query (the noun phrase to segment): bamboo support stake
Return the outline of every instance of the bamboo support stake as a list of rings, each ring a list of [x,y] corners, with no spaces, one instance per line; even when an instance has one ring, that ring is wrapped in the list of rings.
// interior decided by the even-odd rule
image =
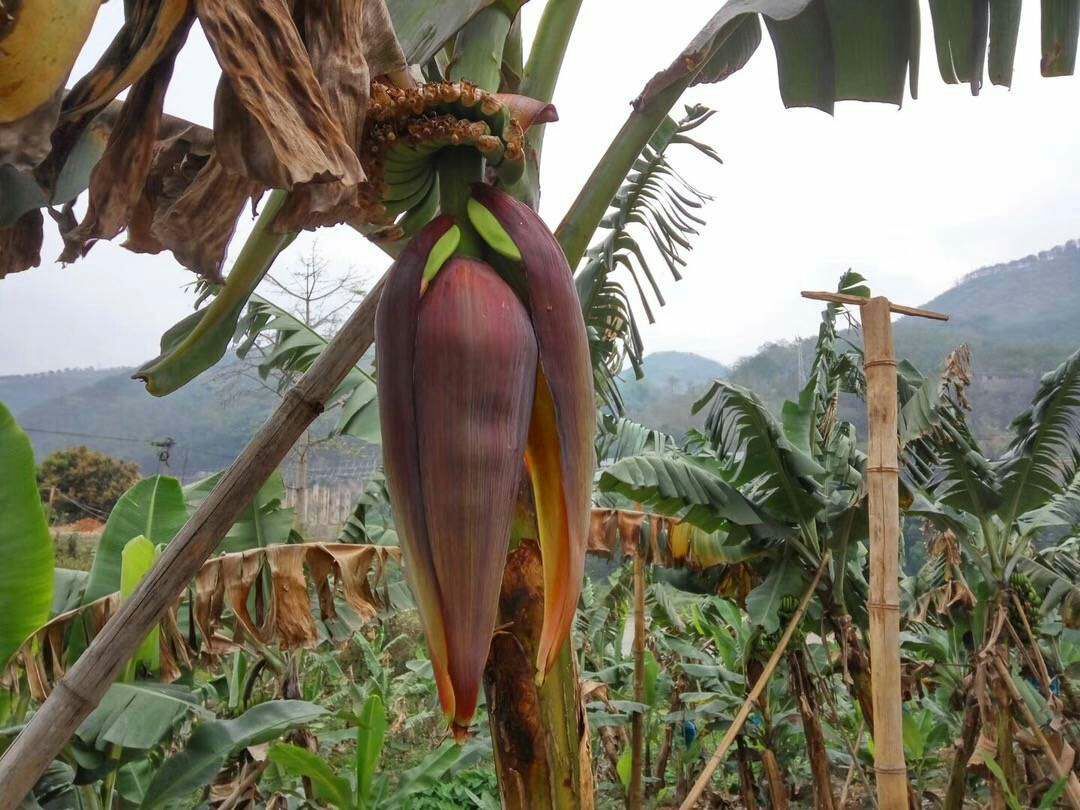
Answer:
[[[375,314],[382,289],[381,281],[360,305],[247,446],[226,471],[217,485],[164,551],[136,591],[104,627],[0,758],[0,810],[14,810],[86,717],[93,710],[154,625],[158,623],[251,500],[307,428],[322,411],[326,401],[373,342]]]
[[[897,373],[890,316],[894,313],[947,321],[943,314],[893,304],[885,297],[865,298],[835,293],[803,292],[803,298],[861,306],[868,411],[869,439],[867,470],[870,525],[870,585],[868,603],[870,635],[871,683],[874,722],[873,733],[878,805],[883,810],[905,810],[909,805],[907,773],[903,747],[901,674],[899,632],[899,498]]]
[[[755,703],[763,691],[781,659],[831,559],[831,551],[826,551],[811,582],[804,593],[796,610],[789,621],[777,645],[757,680],[727,730],[718,747],[695,782],[692,788],[678,810],[692,810],[704,791],[716,770],[722,764],[731,745],[741,730]]]
[[[897,426],[897,378],[888,299],[878,297],[862,307],[862,317],[869,431],[869,447],[867,467],[870,531],[869,569],[870,577],[868,602],[876,784],[879,807],[883,810],[903,810],[908,807],[907,774],[903,747],[901,677],[899,633],[899,528]]]
[[[645,703],[645,666],[644,661],[645,645],[645,550],[639,530],[633,565],[634,626],[633,651],[634,670],[633,675],[633,693],[634,701],[640,704]],[[632,716],[631,737],[631,773],[627,805],[630,810],[642,810],[644,798],[643,774],[644,770],[644,712],[636,711]]]

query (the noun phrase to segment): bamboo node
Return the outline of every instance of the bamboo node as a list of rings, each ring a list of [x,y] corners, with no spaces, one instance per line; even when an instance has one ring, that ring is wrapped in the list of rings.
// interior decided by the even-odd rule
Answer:
[[[874,466],[868,466],[867,469],[870,472],[888,473],[899,474],[899,469],[897,466],[881,465],[876,465]]]
[[[73,697],[80,705],[93,707],[97,705],[97,701],[89,698],[69,683],[68,679],[65,675],[54,684],[54,691],[61,689],[65,691]]]
[[[892,603],[876,601],[868,601],[866,605],[870,608],[876,608],[882,610],[889,610],[899,612],[900,608],[899,603]]]
[[[877,366],[887,366],[896,367],[898,362],[894,359],[873,359],[864,361],[864,368],[869,368]]]
[[[875,765],[873,770],[877,773],[888,774],[906,774],[908,769],[904,766],[881,766]]]
[[[300,391],[299,387],[292,387],[285,395],[286,399],[290,399],[294,400],[316,415],[321,414],[325,406],[324,402],[306,396]]]

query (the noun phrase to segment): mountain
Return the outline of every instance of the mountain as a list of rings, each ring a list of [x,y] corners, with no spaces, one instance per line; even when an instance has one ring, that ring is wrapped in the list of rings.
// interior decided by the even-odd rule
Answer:
[[[0,376],[0,399],[15,413],[27,408],[70,393],[123,371],[122,369],[81,369],[73,368],[26,375]]]
[[[729,377],[730,369],[714,360],[689,352],[664,351],[650,354],[644,358],[642,379],[635,379],[633,372],[629,370],[620,375],[620,386],[627,414],[639,422],[675,434],[682,433],[690,423],[690,407],[712,380]]]
[[[0,401],[4,401],[31,437],[38,461],[55,450],[81,444],[138,463],[144,475],[162,470],[188,481],[227,466],[240,452],[279,401],[278,395],[259,378],[254,368],[231,357],[171,395],[160,398],[149,395],[142,384],[131,379],[134,369],[68,370],[41,374],[0,377]],[[372,466],[372,451],[362,442],[337,439],[331,444],[317,445],[309,461],[313,478],[364,473]],[[336,416],[328,414],[317,421],[311,432],[315,439],[328,434]],[[159,457],[168,438],[173,441],[166,467]]]
[[[30,432],[39,460],[54,449],[82,443],[139,463],[146,474],[158,470],[160,448],[152,443],[170,437],[176,441],[170,453],[169,471],[187,477],[221,468],[239,452],[279,400],[250,368],[232,357],[172,395],[159,399],[147,395],[142,385],[129,379],[132,369],[74,369],[31,375],[0,377],[0,398]],[[975,433],[993,453],[1006,444],[1009,421],[1028,405],[1041,375],[1057,366],[1080,346],[1080,244],[1076,240],[1035,255],[974,271],[924,307],[948,313],[951,321],[940,323],[902,317],[895,325],[896,352],[926,373],[936,371],[951,348],[966,342],[973,351],[974,379],[970,392]],[[778,340],[729,367],[688,352],[656,352],[645,357],[643,380],[626,371],[620,378],[628,416],[676,435],[698,422],[688,411],[713,378],[728,378],[756,392],[778,413],[782,399],[794,397],[800,387],[800,369],[810,365],[814,341]],[[372,449],[355,441],[318,446],[312,468],[332,476],[354,476],[374,463]],[[846,403],[845,416],[861,426],[865,420],[860,403]],[[333,416],[327,414],[313,429],[312,436],[327,435]]]
[[[1011,262],[981,268],[965,276],[957,285],[922,306],[927,309],[948,313],[951,319],[945,323],[902,317],[893,325],[897,358],[909,360],[924,373],[935,373],[950,350],[966,342],[973,354],[973,382],[969,392],[973,428],[988,450],[997,453],[1007,444],[1009,422],[1029,405],[1041,376],[1057,366],[1080,347],[1080,241],[1076,240]],[[781,340],[764,345],[757,353],[738,360],[729,372],[729,379],[757,393],[778,413],[783,399],[794,398],[801,387],[801,370],[808,367],[813,357],[813,339]],[[627,390],[628,411],[633,418],[650,417],[648,424],[674,426],[676,433],[692,424],[682,396],[665,403],[663,379],[646,371],[647,396],[631,396]],[[848,403],[845,415],[861,427],[866,422],[860,404]],[[706,367],[696,365],[693,355],[683,355],[688,378]],[[858,344],[859,336],[847,333],[843,336]],[[642,383],[629,383],[628,390]]]

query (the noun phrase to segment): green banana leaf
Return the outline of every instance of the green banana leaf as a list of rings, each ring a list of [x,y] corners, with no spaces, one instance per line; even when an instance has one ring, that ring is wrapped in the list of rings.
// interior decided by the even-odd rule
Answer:
[[[707,531],[714,531],[728,521],[742,526],[761,524],[764,520],[754,505],[732,485],[688,456],[674,453],[662,455],[647,453],[625,458],[602,471],[599,482],[600,492],[613,492],[645,505],[650,511],[677,516]]]
[[[210,716],[193,692],[181,686],[147,682],[124,683],[118,682],[112,685],[92,713],[82,722],[76,733],[82,742],[99,751],[106,751],[110,746],[117,745],[125,749],[146,750],[154,748],[186,718]]]
[[[120,595],[122,600],[128,600],[152,568],[158,556],[157,550],[154,544],[143,535],[132,539],[124,546],[121,556],[121,572]],[[139,647],[132,659],[129,671],[133,675],[138,665],[142,664],[150,673],[156,673],[160,667],[160,628],[156,624]]]
[[[372,693],[366,701],[362,710],[357,730],[356,771],[356,787],[357,805],[365,808],[371,806],[374,793],[376,771],[388,729],[388,722],[385,707],[378,693]]]
[[[326,710],[312,703],[295,700],[275,700],[256,705],[236,719],[206,721],[197,727],[182,750],[165,761],[155,774],[147,790],[141,807],[145,810],[162,806],[171,801],[184,798],[212,781],[231,753],[240,748],[270,741],[293,729],[319,720],[327,714]]]
[[[780,623],[779,615],[782,602],[785,596],[800,597],[806,586],[803,569],[792,555],[786,554],[772,566],[766,579],[747,595],[746,604],[747,612],[752,624],[761,627],[766,634],[774,633],[779,629]]]
[[[186,317],[165,332],[161,339],[159,355],[141,366],[132,376],[145,383],[148,392],[155,396],[164,396],[178,389],[215,364],[223,357],[236,332],[237,324],[246,303],[278,255],[295,237],[295,233],[278,234],[271,229],[274,219],[287,198],[286,191],[274,190],[268,197],[252,231],[227,277],[210,304]]]
[[[255,340],[261,335],[272,334],[274,342],[269,352],[259,364],[259,375],[266,380],[274,371],[293,375],[305,373],[326,347],[329,341],[299,319],[260,296],[253,295],[236,331],[243,338],[237,348],[238,357],[248,357]],[[354,367],[328,399],[328,407],[341,404],[341,413],[333,433],[352,436],[376,444],[381,442],[378,414],[376,385],[372,376],[360,367]]]
[[[1053,371],[1044,376],[1030,408],[1018,416],[1012,424],[1014,438],[996,466],[1002,485],[1003,502],[999,513],[1007,526],[1024,513],[1043,507],[1056,496],[1067,489],[1080,471],[1080,351],[1077,351]]]
[[[717,380],[692,407],[692,412],[698,413],[709,404],[705,427],[710,443],[720,462],[736,485],[752,485],[755,494],[753,498],[760,507],[776,517],[805,526],[811,524],[825,502],[818,480],[824,473],[823,468],[810,456],[802,451],[788,440],[781,425],[755,394],[735,384]]]
[[[186,522],[187,512],[182,489],[177,479],[165,476],[153,476],[139,482],[121,496],[109,516],[96,553],[83,599],[83,605],[121,589],[122,549],[129,541],[141,535],[154,544],[167,544]]]
[[[387,8],[392,19],[396,36],[409,63],[422,65],[432,58],[471,18],[484,8],[492,4],[493,0],[442,0],[434,5],[428,0],[387,0]]]
[[[0,568],[0,671],[28,636],[48,619],[53,599],[54,549],[37,485],[32,446],[27,436],[4,405],[0,403],[0,529],[0,556],[4,561]]]
[[[340,810],[349,810],[361,806],[353,801],[352,789],[347,779],[338,776],[328,762],[317,754],[293,744],[287,743],[276,743],[268,750],[268,757],[276,765],[288,774],[309,780],[316,798]]]
[[[220,552],[229,553],[264,547],[270,545],[287,543],[294,523],[295,510],[283,507],[286,493],[281,471],[275,471],[268,478],[249,505],[229,530],[219,546]],[[219,472],[184,487],[183,494],[189,514],[193,514],[217,484],[223,473]]]

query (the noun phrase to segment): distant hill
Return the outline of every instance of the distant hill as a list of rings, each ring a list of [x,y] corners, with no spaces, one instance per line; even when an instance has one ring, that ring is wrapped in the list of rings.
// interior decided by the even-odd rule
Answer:
[[[950,350],[966,342],[973,352],[974,381],[970,391],[976,435],[995,453],[1007,442],[1009,422],[1028,405],[1042,375],[1051,370],[1080,347],[1080,242],[1074,241],[1012,262],[981,268],[965,276],[957,285],[922,306],[950,314],[948,323],[901,317],[894,327],[897,354],[928,374],[937,371]],[[777,411],[782,400],[793,397],[801,386],[800,368],[808,367],[813,355],[813,338],[798,341],[782,340],[764,345],[757,353],[740,359],[728,373],[731,380],[753,390]],[[646,358],[646,378],[642,396],[627,395],[628,409],[635,418],[649,416],[649,424],[675,426],[675,433],[692,423],[680,397],[668,403],[663,400],[664,379],[650,370],[653,354]],[[687,380],[707,370],[691,355],[680,354]],[[862,423],[862,412],[849,406],[848,417]],[[858,336],[845,335],[858,344]]]
[[[169,471],[188,475],[219,469],[235,457],[277,403],[277,395],[265,387],[250,370],[232,357],[172,395],[158,399],[147,395],[142,385],[130,379],[131,369],[74,369],[31,375],[0,377],[0,396],[23,425],[43,432],[31,432],[38,459],[59,448],[82,443],[139,463],[145,473],[157,471],[159,450],[150,440],[175,439]],[[925,372],[934,372],[951,349],[965,341],[973,350],[975,378],[971,393],[976,433],[993,452],[1005,445],[1009,421],[1028,405],[1040,378],[1080,346],[1080,243],[1075,241],[1019,260],[976,270],[924,306],[951,314],[947,324],[903,318],[895,326],[897,353]],[[630,371],[622,375],[622,391],[629,415],[641,422],[679,435],[693,423],[688,410],[713,378],[729,378],[755,391],[777,411],[783,399],[793,397],[800,387],[800,367],[809,366],[814,341],[778,340],[730,367],[689,352],[656,352],[645,357],[644,378],[636,381]],[[372,451],[353,442],[319,450],[312,469],[336,471],[368,468]],[[862,423],[861,406],[848,404],[847,417]],[[312,435],[327,435],[332,417],[324,417]]]
[[[642,379],[635,379],[633,371],[626,371],[619,378],[627,414],[644,424],[675,434],[682,433],[690,423],[689,409],[712,379],[728,377],[731,369],[713,360],[690,352],[665,351],[650,354],[644,358]]]
[[[27,375],[0,376],[0,401],[4,402],[14,413],[24,409],[70,393],[123,371],[123,369],[65,369]]]
[[[277,394],[259,380],[254,370],[231,357],[168,397],[157,398],[147,394],[143,385],[130,378],[134,369],[70,370],[41,374],[0,377],[0,396],[30,435],[39,461],[54,450],[81,444],[139,463],[143,474],[152,474],[162,467],[159,457],[162,448],[153,442],[174,441],[166,471],[187,480],[223,468],[237,456],[278,402]],[[315,451],[309,463],[316,480],[322,470],[334,472],[370,467],[371,451],[359,442],[339,441]],[[311,431],[316,438],[328,434],[334,417],[327,415]]]

